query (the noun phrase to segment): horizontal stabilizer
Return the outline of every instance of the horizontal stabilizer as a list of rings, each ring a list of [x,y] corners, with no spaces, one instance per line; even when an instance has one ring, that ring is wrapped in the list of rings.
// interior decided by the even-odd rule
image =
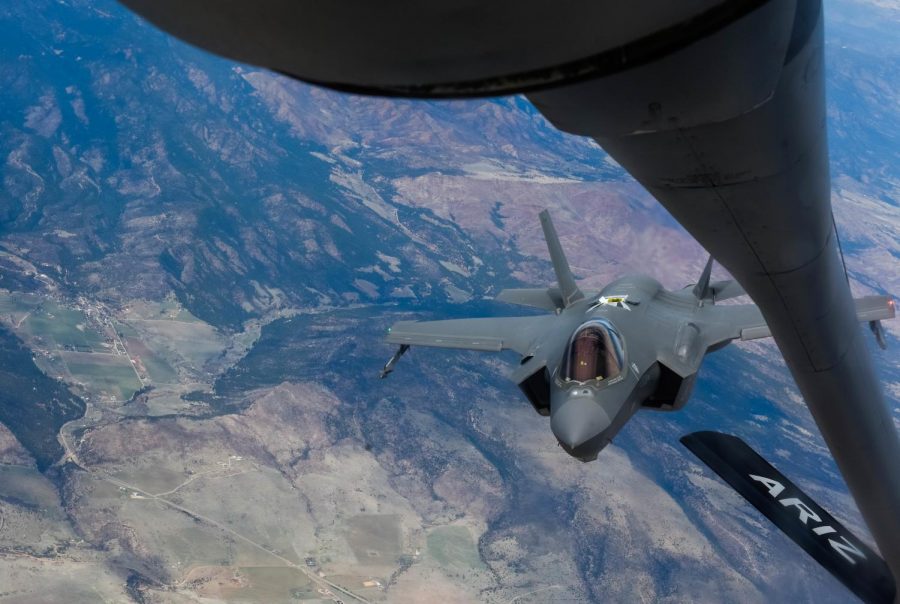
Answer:
[[[895,305],[893,299],[889,296],[877,295],[858,298],[854,300],[858,319],[861,322],[870,322],[885,319],[891,319],[895,317]],[[745,341],[762,338],[771,337],[771,332],[768,326],[760,318],[760,323],[756,325],[748,325],[743,327],[741,331],[741,340]]]
[[[696,299],[700,301],[710,300],[715,301],[725,300],[740,296],[745,295],[743,288],[734,280],[730,280],[710,281],[714,260],[712,256],[710,256],[698,281],[690,291]]]
[[[745,295],[745,292],[741,286],[735,280],[724,280],[722,281],[716,281],[710,284],[710,289],[714,300],[719,301],[733,298]]]
[[[499,301],[522,306],[536,308],[550,311],[554,311],[565,307],[565,303],[558,288],[547,288],[543,289],[504,289],[494,298]]]
[[[857,315],[859,321],[875,321],[895,318],[895,304],[891,296],[879,295],[874,296],[866,296],[855,300]]]
[[[870,548],[856,537],[832,516],[739,438],[721,433],[706,431],[683,436],[681,442],[726,482],[849,589],[865,602],[873,604],[887,604],[893,602],[896,590],[893,578],[885,562]]]

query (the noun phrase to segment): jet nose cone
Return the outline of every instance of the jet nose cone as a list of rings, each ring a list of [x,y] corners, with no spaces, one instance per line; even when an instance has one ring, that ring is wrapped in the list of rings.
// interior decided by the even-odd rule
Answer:
[[[590,397],[579,397],[568,398],[559,408],[553,411],[551,418],[551,428],[558,441],[570,449],[574,449],[596,436],[610,425],[611,421],[601,406]]]

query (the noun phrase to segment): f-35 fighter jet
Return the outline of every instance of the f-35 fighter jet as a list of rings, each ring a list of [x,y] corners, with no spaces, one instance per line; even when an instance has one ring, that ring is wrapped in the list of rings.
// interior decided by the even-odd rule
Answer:
[[[755,304],[715,305],[719,301],[743,295],[741,287],[734,281],[711,281],[712,257],[707,263],[697,284],[678,291],[667,291],[654,279],[641,275],[625,276],[610,283],[595,295],[585,295],[577,286],[547,210],[539,215],[559,286],[545,289],[509,289],[501,291],[496,300],[553,312],[544,316],[466,319],[422,322],[399,322],[389,329],[386,341],[401,345],[382,371],[381,378],[392,372],[399,358],[413,345],[498,352],[507,348],[522,355],[521,363],[510,375],[539,414],[551,417],[551,429],[565,452],[582,461],[592,461],[639,408],[670,412],[681,408],[688,401],[704,357],[735,340],[751,340],[772,335]],[[856,299],[857,316],[880,333],[880,320],[894,317],[894,302],[887,296],[870,296]]]

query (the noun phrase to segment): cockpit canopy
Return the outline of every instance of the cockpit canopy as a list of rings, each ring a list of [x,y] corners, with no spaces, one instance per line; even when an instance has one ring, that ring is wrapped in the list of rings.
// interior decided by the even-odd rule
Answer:
[[[604,319],[594,319],[580,326],[569,341],[561,375],[564,382],[582,382],[595,381],[599,382],[613,378],[621,374],[624,366],[623,340],[611,323]]]

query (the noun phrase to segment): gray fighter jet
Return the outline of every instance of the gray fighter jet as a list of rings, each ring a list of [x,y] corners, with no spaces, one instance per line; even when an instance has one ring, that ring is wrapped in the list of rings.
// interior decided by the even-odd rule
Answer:
[[[626,276],[613,281],[596,294],[585,296],[576,283],[547,210],[539,215],[559,286],[545,289],[509,289],[501,291],[496,300],[550,311],[550,315],[395,323],[385,338],[400,347],[381,372],[381,378],[391,373],[400,357],[413,345],[494,352],[509,349],[522,355],[522,360],[511,376],[539,414],[551,417],[551,429],[563,450],[582,461],[592,461],[639,408],[673,412],[687,403],[704,357],[735,340],[751,340],[772,335],[756,304],[715,305],[717,302],[745,294],[736,281],[711,281],[712,256],[707,263],[697,284],[678,291],[667,291],[654,279],[641,275]],[[855,300],[858,319],[877,325],[878,320],[895,317],[893,300],[887,296],[869,296]]]

